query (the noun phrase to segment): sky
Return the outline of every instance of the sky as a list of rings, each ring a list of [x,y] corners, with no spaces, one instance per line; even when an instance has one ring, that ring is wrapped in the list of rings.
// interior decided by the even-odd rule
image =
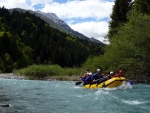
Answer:
[[[110,16],[112,12],[112,8],[115,0],[0,0],[0,7],[4,6],[6,8],[21,8],[34,11],[39,10],[46,13],[54,13],[62,20],[67,24],[74,30],[77,31],[90,38],[92,37],[99,40],[103,42],[104,41],[104,37],[107,35],[108,31],[108,27],[110,19]]]

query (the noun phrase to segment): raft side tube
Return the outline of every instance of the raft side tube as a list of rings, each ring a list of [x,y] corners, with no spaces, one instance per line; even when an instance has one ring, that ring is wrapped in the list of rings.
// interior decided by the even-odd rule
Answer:
[[[86,88],[101,88],[105,87],[112,88],[117,87],[121,85],[122,85],[123,82],[127,80],[123,77],[115,77],[113,78],[112,78],[108,80],[98,84],[97,83],[90,85],[92,84],[87,84],[82,87]]]

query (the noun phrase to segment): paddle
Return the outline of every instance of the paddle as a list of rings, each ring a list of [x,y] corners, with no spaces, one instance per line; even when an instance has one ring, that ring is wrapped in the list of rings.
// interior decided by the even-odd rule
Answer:
[[[74,84],[76,85],[80,85],[82,82],[83,81],[78,81]],[[80,77],[81,77],[83,70],[82,68],[80,75]]]
[[[74,84],[77,85],[79,85],[83,82],[79,81],[78,81]]]
[[[133,81],[129,80],[126,81],[130,83],[130,85],[133,85]]]

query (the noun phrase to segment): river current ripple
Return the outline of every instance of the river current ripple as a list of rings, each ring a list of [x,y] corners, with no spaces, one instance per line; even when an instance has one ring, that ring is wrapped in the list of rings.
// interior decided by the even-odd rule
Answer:
[[[149,113],[150,111],[150,95],[149,97],[150,91],[150,85],[139,84],[135,84],[132,86],[129,84],[125,84],[120,87],[112,89],[107,88],[101,89],[85,89],[80,86],[75,86],[75,82],[71,81],[48,81],[30,80],[26,80],[4,79],[0,79],[0,105],[9,105],[9,107],[0,107],[0,113]]]

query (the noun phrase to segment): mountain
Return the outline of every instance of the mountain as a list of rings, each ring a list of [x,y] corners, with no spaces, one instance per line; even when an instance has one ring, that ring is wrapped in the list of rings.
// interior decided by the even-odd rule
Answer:
[[[39,14],[43,15],[41,16],[44,20],[50,24],[51,24],[51,19],[56,25],[56,27],[57,25],[59,29],[67,32],[74,35],[79,37],[83,39],[89,40],[93,42],[99,43],[103,43],[102,42],[98,40],[93,38],[89,38],[82,34],[77,31],[75,31],[71,28],[70,27],[70,26],[66,24],[63,20],[59,19],[55,13],[46,13],[39,11],[34,12]]]
[[[30,65],[37,64],[56,64],[62,67],[79,67],[86,61],[89,56],[98,56],[104,54],[103,49],[106,45],[98,44],[97,44],[91,41],[83,39],[69,33],[63,32],[49,25],[49,24],[39,17],[36,14],[41,15],[41,14],[33,12],[34,11],[18,10],[20,11],[14,10],[8,10],[3,7],[1,8],[0,9],[0,72],[10,72],[15,69],[18,69],[26,67]],[[53,22],[53,25],[57,25],[54,21],[50,20]],[[57,17],[53,15],[53,19]]]
[[[91,38],[87,37],[84,35],[76,31],[75,31],[71,28],[70,27],[70,26],[66,24],[63,20],[59,19],[55,13],[46,13],[39,11],[35,11],[35,12],[31,10],[27,10],[19,8],[15,8],[13,9],[9,9],[11,13],[14,9],[15,10],[21,12],[26,12],[28,11],[32,14],[34,14],[39,17],[45,21],[52,27],[59,29],[61,31],[71,34],[83,39],[91,41],[96,43],[104,45],[102,44],[105,44],[100,41],[94,38]]]

